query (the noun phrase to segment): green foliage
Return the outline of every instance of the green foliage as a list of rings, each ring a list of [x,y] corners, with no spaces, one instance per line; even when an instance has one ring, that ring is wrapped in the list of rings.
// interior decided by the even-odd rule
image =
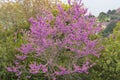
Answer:
[[[100,44],[103,44],[104,48],[104,49],[101,53],[101,55],[99,59],[94,58],[91,60],[96,61],[96,65],[91,69],[89,74],[85,75],[84,75],[86,80],[120,80],[120,22],[118,22],[116,27],[115,28],[113,32],[113,34],[112,34],[107,38],[100,38],[102,39],[102,43]]]
[[[0,80],[10,80],[8,79],[15,80],[11,78],[14,78],[14,74],[11,74],[6,71],[6,67],[13,64],[10,63],[14,62],[15,57],[13,56],[19,52],[15,49],[18,47],[23,43],[26,41],[22,39],[23,32],[21,31],[17,31],[16,33],[16,30],[12,28],[8,29],[3,29],[1,26],[0,30],[1,34],[0,35]]]
[[[3,3],[0,3],[0,25],[6,28],[14,27],[15,28],[21,28],[28,29],[30,25],[29,24],[28,19],[32,17],[36,18],[37,17],[42,15],[43,16],[45,15],[54,8],[54,9],[56,8],[56,4],[54,4],[50,3],[54,0],[48,1],[50,0],[19,0],[9,1],[3,0]],[[43,11],[46,11],[44,14]],[[55,2],[59,2],[58,0]]]
[[[24,12],[23,13],[23,9],[22,6],[18,3],[9,2],[7,3],[1,4],[0,11],[0,22],[1,26],[5,27],[3,28],[8,28],[12,27],[16,28],[20,27],[18,28],[23,27],[21,28],[26,27],[26,29],[29,25],[28,20],[27,22],[27,18]]]
[[[116,23],[116,27],[115,27],[114,31],[113,31],[116,36],[120,36],[120,35],[118,35],[120,32],[120,21]]]
[[[119,41],[114,41],[114,39],[104,39],[104,42],[103,42],[105,49],[102,53],[101,57],[100,58],[97,62],[97,63],[96,67],[95,65],[92,71],[94,73],[96,73],[96,75],[95,75],[93,80],[100,80],[98,79],[103,80],[119,80],[120,78],[120,73],[119,75],[120,71],[120,67],[119,69],[120,63],[119,65],[120,59],[119,61],[120,56],[120,52],[119,48],[120,50],[120,46],[118,42]]]

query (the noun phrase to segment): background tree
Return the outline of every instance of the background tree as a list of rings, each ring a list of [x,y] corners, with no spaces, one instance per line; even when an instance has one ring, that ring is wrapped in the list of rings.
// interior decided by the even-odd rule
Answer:
[[[103,12],[101,12],[98,17],[99,21],[101,22],[105,22],[109,20],[109,15]]]
[[[0,8],[0,22],[1,26],[3,26],[5,28],[13,27],[18,28],[22,27],[23,28],[27,28],[29,27],[29,23],[28,20],[30,17],[34,17],[35,18],[39,16],[43,16],[49,13],[49,11],[51,11],[54,7],[54,9],[56,8],[56,4],[60,1],[56,0],[52,1],[54,0],[16,0],[12,1],[14,0],[9,1],[11,0],[5,1],[7,0],[2,0],[0,3],[1,7]]]

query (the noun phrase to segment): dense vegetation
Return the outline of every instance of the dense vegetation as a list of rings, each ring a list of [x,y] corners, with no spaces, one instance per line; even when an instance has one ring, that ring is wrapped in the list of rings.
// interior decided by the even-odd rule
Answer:
[[[68,0],[68,4],[64,4],[56,0],[26,0],[6,1],[2,0],[4,1],[0,1],[0,80],[119,80],[120,78],[120,23],[119,18],[120,20],[120,14],[119,10],[109,10],[107,13],[101,12],[98,18],[99,22],[109,22],[105,30],[102,30],[100,23],[98,23],[96,18],[91,16],[87,14],[87,10],[81,2],[75,2],[71,4],[70,0]]]

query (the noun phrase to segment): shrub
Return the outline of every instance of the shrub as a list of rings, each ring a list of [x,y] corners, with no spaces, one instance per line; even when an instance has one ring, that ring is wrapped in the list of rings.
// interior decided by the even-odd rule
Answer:
[[[70,8],[68,10],[64,11],[60,4],[59,6],[58,4],[58,13],[56,17],[52,16],[52,14],[49,14],[44,17],[42,17],[35,19],[31,18],[30,20],[31,24],[30,31],[28,34],[28,43],[23,45],[17,50],[21,52],[21,53],[16,54],[15,57],[16,57],[15,61],[12,66],[8,66],[7,69],[10,72],[14,73],[16,76],[16,78],[22,80],[22,79],[37,80],[39,79],[44,80],[52,80],[50,79],[57,80],[72,80],[79,79],[82,77],[80,76],[75,77],[75,76],[80,74],[81,73],[88,73],[88,69],[94,65],[94,63],[91,63],[89,56],[92,56],[99,57],[99,52],[102,48],[97,44],[99,44],[99,40],[95,38],[90,38],[100,31],[100,28],[97,26],[95,18],[89,18],[89,15],[87,15],[87,9],[84,8],[82,3],[80,2],[74,2],[72,5],[70,1],[69,4]]]
[[[85,75],[85,77],[86,77],[90,80],[119,80],[120,78],[120,73],[119,75],[120,71],[120,43],[119,45],[120,41],[120,22],[118,22],[116,27],[114,28],[113,33],[114,34],[111,34],[108,38],[104,38],[102,39],[102,43],[105,49],[103,50],[101,55],[99,59],[97,59],[93,58],[93,61],[96,61],[96,65],[91,69],[90,68],[90,73],[89,75]]]

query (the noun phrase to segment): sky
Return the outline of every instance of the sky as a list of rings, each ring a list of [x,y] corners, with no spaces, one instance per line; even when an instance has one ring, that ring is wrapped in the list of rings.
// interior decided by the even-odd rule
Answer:
[[[99,16],[97,15],[101,12],[108,12],[106,11],[115,9],[120,8],[120,0],[82,0],[82,2],[83,2],[85,7],[89,9],[87,10],[92,14],[96,16]],[[66,0],[61,0],[66,3],[68,1]]]

